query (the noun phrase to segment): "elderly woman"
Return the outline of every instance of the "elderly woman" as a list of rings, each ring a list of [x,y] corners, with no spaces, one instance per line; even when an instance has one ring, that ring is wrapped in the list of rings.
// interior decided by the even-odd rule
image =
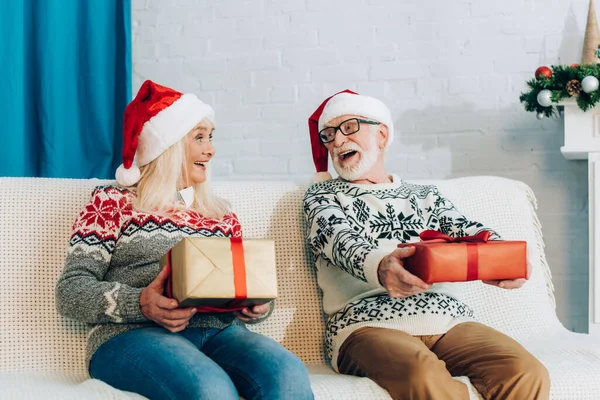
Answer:
[[[241,226],[227,202],[211,194],[208,184],[208,170],[215,150],[211,142],[214,131],[214,111],[192,94],[183,94],[146,80],[125,111],[123,161],[116,174],[118,185],[96,187],[74,224],[65,267],[56,287],[57,306],[60,314],[92,325],[86,351],[90,375],[119,389],[138,393],[151,399],[238,399],[240,395],[248,399],[313,399],[306,368],[299,359],[270,338],[250,332],[243,324],[262,321],[270,312],[270,302],[233,312],[203,313],[194,308],[179,308],[176,300],[164,296],[163,289],[169,272],[159,267],[160,257],[185,236],[204,237],[242,237]]]

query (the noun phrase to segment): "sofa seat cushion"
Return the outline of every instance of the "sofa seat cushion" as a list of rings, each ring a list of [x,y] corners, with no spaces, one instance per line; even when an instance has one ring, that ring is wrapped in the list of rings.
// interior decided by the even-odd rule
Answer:
[[[331,368],[325,365],[310,365],[308,368],[310,375],[311,385],[316,399],[321,400],[336,400],[340,399],[349,400],[380,399],[392,399],[387,392],[370,379],[338,374]],[[464,383],[469,387],[470,399],[475,400],[483,399],[476,390],[470,383],[466,377],[458,377],[457,379]]]
[[[79,374],[59,373],[1,373],[0,376],[1,399],[36,399],[79,400],[83,399],[90,400],[141,400],[145,398],[130,392],[126,392],[115,389],[103,382],[95,379],[83,379]]]
[[[546,366],[550,374],[551,382],[551,398],[565,400],[598,400],[600,392],[600,339],[588,335],[575,333],[565,330],[549,333],[522,341],[522,344]]]

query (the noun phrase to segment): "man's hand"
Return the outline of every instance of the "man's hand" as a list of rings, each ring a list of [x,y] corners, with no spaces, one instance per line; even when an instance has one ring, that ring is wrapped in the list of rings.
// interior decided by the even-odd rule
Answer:
[[[155,279],[141,292],[140,299],[140,305],[141,311],[145,317],[172,332],[178,332],[183,330],[189,324],[189,320],[196,312],[196,307],[178,309],[178,303],[175,299],[171,299],[163,296],[164,286],[169,274],[169,267],[164,267]]]
[[[423,292],[431,287],[417,277],[406,270],[403,266],[402,260],[413,255],[415,251],[415,247],[401,247],[396,249],[391,253],[383,258],[380,263],[378,269],[378,275],[380,283],[385,287],[390,297],[397,298],[405,298]]]
[[[521,279],[507,280],[487,280],[481,281],[485,284],[496,286],[503,289],[517,289],[523,286],[528,279],[520,278]],[[527,277],[531,277],[531,264],[527,261]]]
[[[519,278],[521,279],[509,280],[487,280],[481,281],[484,283],[489,285],[496,286],[503,289],[517,289],[521,287],[527,280],[523,278]]]
[[[249,307],[244,308],[241,310],[234,312],[234,315],[239,319],[245,322],[249,322],[250,321],[261,317],[270,310],[270,303],[263,303],[265,304],[256,305]]]

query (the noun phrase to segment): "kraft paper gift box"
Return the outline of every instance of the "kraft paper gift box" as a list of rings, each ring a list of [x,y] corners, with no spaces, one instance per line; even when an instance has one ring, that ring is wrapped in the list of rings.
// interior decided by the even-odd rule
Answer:
[[[491,232],[483,231],[475,236],[468,236],[460,238],[452,238],[440,232],[429,230],[421,233],[421,242],[399,245],[399,247],[415,246],[415,254],[402,260],[405,268],[428,284],[440,282],[455,282],[481,280],[499,280],[525,278],[529,279],[529,273],[527,265],[527,243],[523,241],[505,241],[488,240]]]
[[[199,311],[231,311],[242,307],[269,302],[277,297],[277,285],[274,241],[262,239],[214,238],[184,238],[161,259],[161,267],[170,263],[171,270],[170,283],[172,297],[178,300],[180,307],[200,306]]]

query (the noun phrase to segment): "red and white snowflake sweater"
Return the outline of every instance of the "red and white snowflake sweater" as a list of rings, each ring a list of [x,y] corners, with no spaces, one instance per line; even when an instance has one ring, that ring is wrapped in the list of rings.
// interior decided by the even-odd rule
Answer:
[[[382,327],[401,330],[412,335],[428,335],[443,334],[459,323],[473,320],[473,311],[461,301],[460,283],[433,284],[428,291],[402,299],[391,298],[379,282],[377,272],[380,261],[394,250],[398,244],[419,241],[419,235],[423,230],[434,229],[453,237],[473,235],[485,229],[481,223],[469,220],[458,211],[449,200],[443,197],[435,186],[416,185],[401,181],[397,176],[392,175],[392,183],[360,185],[337,179],[311,185],[304,198],[304,211],[307,224],[307,239],[315,258],[318,282],[323,292],[323,307],[329,318],[326,331],[326,350],[333,367],[337,370],[338,351],[345,339],[354,331],[362,327]],[[494,232],[491,239],[499,239],[498,235]]]
[[[186,236],[205,237],[242,237],[241,227],[235,214],[228,214],[221,220],[207,219],[195,211],[184,210],[169,218],[135,211],[131,208],[136,194],[129,190],[114,186],[104,186],[95,188],[89,202],[80,213],[74,225],[64,269],[56,285],[56,296],[57,308],[62,315],[93,325],[88,338],[86,357],[88,363],[98,347],[111,338],[128,330],[156,324],[145,318],[140,309],[139,299],[141,292],[160,272],[159,260],[168,250]],[[232,324],[241,324],[232,313],[209,314],[197,313],[190,321],[189,327],[211,327],[222,328]]]

